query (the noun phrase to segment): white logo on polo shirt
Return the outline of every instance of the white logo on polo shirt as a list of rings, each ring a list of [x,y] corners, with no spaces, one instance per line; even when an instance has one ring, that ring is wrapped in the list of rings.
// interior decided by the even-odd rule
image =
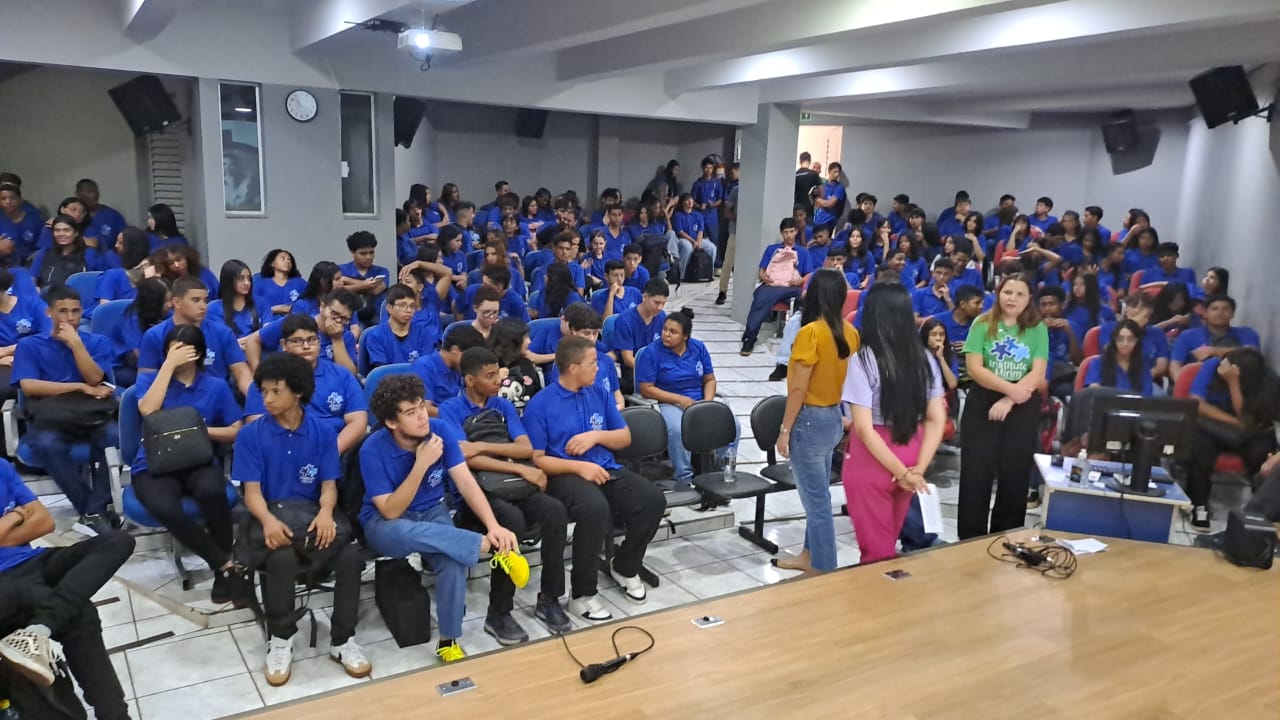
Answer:
[[[205,359],[204,362],[205,366],[213,365],[216,361],[217,355],[215,351],[211,349],[206,349]]]
[[[333,359],[334,355],[334,350],[332,344],[325,347],[325,354],[328,359]]]
[[[308,464],[303,466],[299,470],[299,479],[301,483],[310,485],[314,483],[318,475],[318,468],[313,464]]]
[[[695,363],[695,370],[698,376],[704,375],[704,367],[700,360]]]
[[[592,430],[599,431],[603,429],[604,423],[603,416],[599,413],[593,413],[588,420]]]
[[[408,355],[408,361],[411,362],[416,361],[419,357],[419,352],[416,350],[411,350]]]
[[[433,487],[441,484],[443,479],[443,467],[435,467],[428,475],[428,484]]]
[[[295,290],[291,290],[289,294],[289,298],[291,302],[297,300],[299,296],[299,292]]]
[[[336,392],[331,392],[327,398],[327,404],[330,412],[336,413],[342,409],[344,405],[344,396]]]
[[[31,320],[24,318],[20,318],[15,324],[15,329],[18,334],[25,334],[31,332],[33,326]]]

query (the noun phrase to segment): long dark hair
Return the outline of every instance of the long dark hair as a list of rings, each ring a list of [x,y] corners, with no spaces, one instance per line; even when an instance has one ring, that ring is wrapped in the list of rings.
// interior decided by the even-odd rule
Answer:
[[[135,317],[142,332],[146,332],[150,328],[163,321],[168,311],[167,302],[169,287],[165,281],[156,277],[143,279],[137,286],[135,298],[125,313]]]
[[[1086,308],[1089,314],[1090,327],[1098,325],[1102,305],[1101,298],[1100,285],[1097,276],[1092,273],[1082,273],[1078,277],[1084,284],[1085,293],[1083,298],[1075,298],[1074,288],[1069,295],[1068,310],[1080,305]]]
[[[145,232],[139,228],[131,226],[121,231],[123,251],[120,255],[121,267],[127,270],[131,270],[147,259],[150,254],[150,244]]]
[[[827,324],[833,336],[840,360],[850,357],[851,349],[845,336],[844,327],[846,323],[841,314],[848,288],[848,284],[842,273],[834,269],[821,269],[814,274],[805,295],[801,319],[802,326],[813,322],[822,321]]]
[[[1278,409],[1276,396],[1280,394],[1276,377],[1268,368],[1266,357],[1258,349],[1250,347],[1243,347],[1233,350],[1223,357],[1223,361],[1228,361],[1239,368],[1240,374],[1239,383],[1244,402],[1243,415],[1240,419],[1248,429],[1258,425],[1268,425],[1276,419]],[[1225,381],[1216,372],[1209,384],[1211,390],[1225,394],[1228,389]]]
[[[1145,330],[1134,321],[1126,318],[1121,320],[1114,325],[1109,341],[1101,359],[1101,377],[1103,386],[1116,387],[1117,372],[1119,368],[1117,354],[1117,339],[1121,331],[1127,329],[1135,336],[1136,340],[1129,362],[1129,366],[1126,372],[1130,389],[1134,392],[1140,392],[1142,388],[1142,378],[1145,360],[1143,345]]]
[[[73,239],[68,252],[63,253],[55,242],[47,255],[51,257],[64,254],[83,258],[86,252],[86,246],[82,229],[72,216],[59,212],[52,220],[51,227],[61,224],[69,226],[73,232]]]
[[[931,316],[924,319],[920,329],[919,337],[927,352],[932,352],[928,350],[928,345],[929,337],[935,328],[943,328],[945,334],[946,327],[939,321]],[[949,367],[957,362],[955,356],[949,337],[949,336],[945,336],[943,344],[943,354],[944,360]]]
[[[1219,285],[1217,294],[1225,295],[1229,294],[1229,282],[1230,274],[1228,270],[1222,267],[1209,267],[1206,272],[1214,274],[1217,278]]]
[[[205,368],[204,360],[207,350],[206,339],[200,327],[196,325],[176,325],[168,331],[163,341],[163,354],[167,355],[170,345],[176,342],[194,347],[196,359],[193,364],[197,373],[203,372]]]
[[[182,235],[178,228],[176,217],[171,207],[163,203],[158,203],[149,207],[147,212],[155,224],[155,233],[166,239]]]
[[[1155,324],[1167,321],[1177,314],[1190,313],[1192,309],[1192,299],[1185,283],[1175,281],[1167,283],[1160,289],[1155,298],[1155,307],[1153,311],[1151,322]],[[1182,302],[1180,309],[1174,309],[1175,302],[1180,298]]]
[[[70,214],[66,212],[66,208],[72,204],[79,204],[84,210],[84,217],[79,223],[75,223],[72,217],[72,226],[82,233],[88,227],[90,220],[90,215],[87,208],[75,195],[64,199],[58,206],[56,215],[65,215],[70,217]]]
[[[503,318],[490,330],[489,346],[504,367],[509,366],[523,357],[523,340],[529,333],[528,325],[521,320],[510,318]]]
[[[278,255],[283,254],[288,256],[291,263],[291,267],[287,277],[292,278],[297,278],[302,276],[297,265],[296,259],[292,253],[287,250],[277,248],[270,251],[265,255],[262,264],[260,274],[265,278],[269,280],[274,278],[275,272],[273,265],[274,261]]]
[[[547,317],[558,317],[568,302],[570,293],[574,291],[572,276],[567,266],[552,262],[547,268],[543,293],[543,304],[548,312]]]
[[[251,269],[243,261],[232,259],[225,262],[220,270],[219,279],[219,298],[222,303],[225,324],[237,335],[241,335],[234,321],[235,309],[235,301],[238,294],[236,288],[240,274],[244,272],[250,272],[251,291],[244,296],[245,309],[251,312],[251,325],[250,332],[258,330],[261,325],[260,316],[255,306],[252,288],[253,277]]]
[[[863,310],[862,345],[858,359],[869,374],[872,370],[871,358],[875,361],[875,370],[880,379],[880,405],[883,421],[890,429],[893,442],[898,445],[906,445],[915,434],[925,415],[928,403],[928,393],[933,381],[933,369],[926,351],[917,337],[911,299],[905,287],[899,283],[876,283],[869,290]]]
[[[309,299],[318,301],[334,289],[333,284],[334,276],[340,272],[339,265],[330,261],[319,261],[312,268],[305,288],[299,297],[299,300]]]

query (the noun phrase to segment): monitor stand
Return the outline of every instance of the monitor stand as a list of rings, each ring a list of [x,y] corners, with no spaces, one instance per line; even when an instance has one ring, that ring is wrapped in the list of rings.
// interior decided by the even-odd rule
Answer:
[[[1130,446],[1133,454],[1132,472],[1127,483],[1114,476],[1103,481],[1108,490],[1122,494],[1142,495],[1148,497],[1163,497],[1166,491],[1151,482],[1150,475],[1152,466],[1159,457],[1159,447],[1157,443],[1157,428],[1153,422],[1140,422],[1134,433]]]

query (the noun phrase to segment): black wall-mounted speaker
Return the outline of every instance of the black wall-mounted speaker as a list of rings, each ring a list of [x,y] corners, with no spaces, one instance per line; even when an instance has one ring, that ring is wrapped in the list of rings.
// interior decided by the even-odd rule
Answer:
[[[549,114],[546,110],[522,109],[517,112],[516,123],[516,135],[522,138],[541,139],[544,133]]]
[[[1189,82],[1200,112],[1209,128],[1213,128],[1230,121],[1237,122],[1258,112],[1259,106],[1248,77],[1243,66],[1237,65],[1214,68],[1198,75]]]
[[[416,134],[424,118],[426,111],[426,102],[416,98],[396,96],[393,101],[394,144],[409,149]]]
[[[109,95],[135,135],[141,136],[158,131],[180,120],[181,116],[176,106],[159,78],[153,75],[141,75],[108,90]]]
[[[1139,140],[1139,133],[1136,118],[1132,112],[1126,112],[1101,125],[1105,149],[1108,154],[1114,154],[1132,151],[1137,147]]]

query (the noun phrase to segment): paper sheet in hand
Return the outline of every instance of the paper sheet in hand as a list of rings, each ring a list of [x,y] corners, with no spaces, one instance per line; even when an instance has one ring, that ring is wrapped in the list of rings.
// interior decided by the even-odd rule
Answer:
[[[917,493],[921,508],[924,532],[941,535],[945,529],[941,507],[940,497],[936,485],[932,483],[927,483],[928,493]]]

